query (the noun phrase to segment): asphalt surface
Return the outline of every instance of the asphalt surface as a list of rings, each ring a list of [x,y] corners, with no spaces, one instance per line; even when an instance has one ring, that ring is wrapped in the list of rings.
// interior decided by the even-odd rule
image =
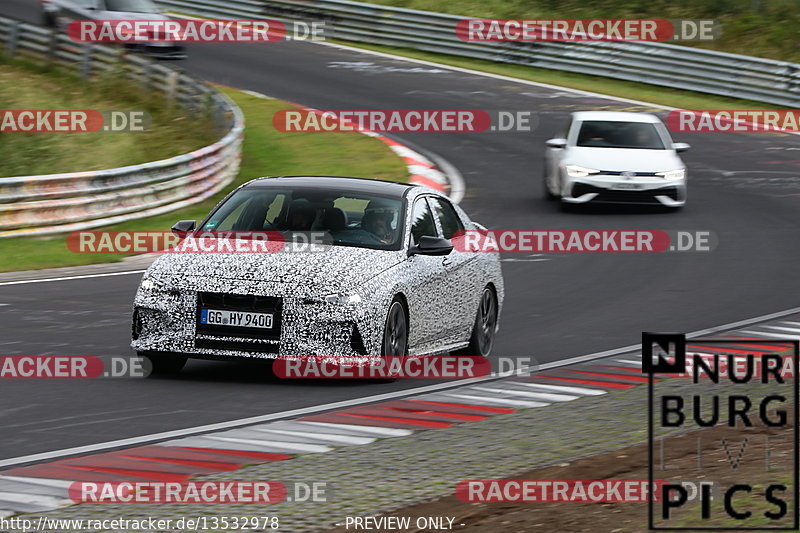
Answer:
[[[565,254],[531,258],[521,254],[504,263],[507,297],[495,354],[528,357],[547,362],[640,342],[641,331],[693,331],[797,306],[800,278],[797,274],[800,194],[799,138],[792,136],[753,134],[672,134],[694,147],[684,157],[690,170],[689,204],[678,213],[639,208],[603,207],[564,212],[541,198],[540,170],[544,141],[554,135],[570,111],[600,109],[641,110],[633,104],[427,66],[316,44],[295,42],[260,45],[232,44],[196,44],[189,47],[190,58],[178,65],[204,79],[319,108],[342,109],[476,109],[536,112],[541,120],[537,131],[525,133],[413,134],[394,136],[441,156],[460,170],[466,182],[466,196],[461,204],[476,221],[495,229],[645,229],[714,231],[720,244],[710,253],[637,254]],[[264,414],[429,384],[429,380],[401,380],[392,384],[354,383],[288,383],[267,377],[258,365],[192,361],[180,376],[172,379],[6,380],[0,385],[0,459]],[[140,276],[127,276],[0,287],[0,352],[4,355],[129,355],[131,302]],[[36,0],[3,0],[0,14],[38,23],[39,13]]]

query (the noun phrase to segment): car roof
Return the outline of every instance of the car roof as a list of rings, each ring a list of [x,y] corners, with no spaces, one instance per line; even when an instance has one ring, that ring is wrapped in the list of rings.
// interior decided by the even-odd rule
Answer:
[[[264,177],[255,179],[242,186],[246,188],[257,188],[277,186],[285,186],[293,188],[328,189],[344,192],[375,194],[386,196],[396,196],[401,199],[410,189],[417,187],[413,184],[365,178],[334,176],[280,176],[276,177]]]
[[[629,122],[658,123],[662,121],[656,115],[649,113],[625,112],[607,111],[583,111],[579,112],[574,112],[572,115],[575,120],[582,121],[610,121]]]

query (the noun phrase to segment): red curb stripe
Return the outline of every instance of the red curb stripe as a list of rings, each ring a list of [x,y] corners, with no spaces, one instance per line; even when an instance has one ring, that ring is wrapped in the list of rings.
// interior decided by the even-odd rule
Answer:
[[[425,177],[418,174],[415,174],[409,178],[409,182],[427,186],[440,191],[444,191],[444,186],[438,182]]]
[[[199,461],[165,458],[147,457],[139,457],[132,455],[119,455],[122,457],[144,461],[149,461],[168,464],[175,464],[184,466],[195,467],[207,471],[216,471],[220,472],[236,470],[240,468],[240,465],[229,463],[223,463]]]
[[[180,474],[152,471],[131,470],[110,468],[71,465],[65,465],[65,468],[73,469],[92,472],[106,473],[120,476],[123,479],[134,477],[160,481],[183,481],[188,480],[191,476],[187,474]]]
[[[397,416],[403,418],[419,419],[423,420],[428,419],[436,419],[450,414],[444,413],[426,412],[429,410],[419,409],[405,409],[391,408],[380,405],[373,406],[356,407],[341,411],[342,414],[373,414],[381,416],[385,415],[390,416]]]
[[[749,337],[737,336],[735,337],[730,337],[733,339],[752,340],[757,341],[761,341],[763,342],[769,340],[761,337]],[[766,346],[770,346],[774,347],[779,346],[784,346],[788,348],[794,346],[793,344],[786,342],[778,342],[773,345],[764,345]]]
[[[605,368],[639,374],[643,373],[641,369],[632,368],[628,367],[624,367],[609,365],[596,365],[600,368]]]
[[[433,164],[421,161],[412,157],[408,156],[401,156],[405,161],[407,165],[412,165],[425,167],[430,169],[435,168]]]
[[[111,452],[112,455],[128,456],[134,456],[138,458],[150,458],[174,460],[185,460],[197,462],[203,462],[236,465],[252,464],[252,462],[244,458],[221,453],[215,453],[168,446],[149,445],[134,448]]]
[[[246,451],[242,450],[221,449],[196,447],[176,447],[174,448],[188,450],[222,454],[245,457],[260,460],[259,462],[279,461],[284,460],[291,459],[294,455],[265,452]],[[251,463],[244,463],[247,464],[256,464],[253,462]]]
[[[338,412],[316,415],[312,415],[298,419],[298,421],[317,422],[341,424],[358,425],[389,428],[418,430],[423,429],[409,420],[401,422],[388,423],[387,421],[372,420],[365,418],[360,418],[356,420],[351,417]]]
[[[586,384],[604,388],[626,389],[636,386],[632,384],[628,384],[609,382],[602,382],[587,380],[557,377],[553,376],[539,375],[539,377],[546,379]]]
[[[571,370],[567,369],[567,371],[580,374],[589,375],[624,381],[632,381],[640,383],[644,383],[648,382],[649,377],[637,376],[632,376],[612,374],[597,372],[586,371],[578,370]]]
[[[441,402],[422,400],[409,400],[409,401],[428,404],[447,406],[473,410],[482,411],[489,413],[502,414],[508,414],[516,412],[516,410],[512,408],[497,407],[473,404],[465,404],[445,402]]]

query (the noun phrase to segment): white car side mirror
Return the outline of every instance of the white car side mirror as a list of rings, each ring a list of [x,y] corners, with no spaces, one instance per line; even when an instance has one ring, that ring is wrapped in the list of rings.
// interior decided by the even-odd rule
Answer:
[[[546,146],[550,148],[557,149],[564,149],[567,143],[567,140],[563,138],[554,138],[546,141]]]
[[[690,149],[690,145],[688,143],[684,143],[680,142],[681,143],[673,143],[673,148],[676,152],[681,153],[679,152],[684,152]]]

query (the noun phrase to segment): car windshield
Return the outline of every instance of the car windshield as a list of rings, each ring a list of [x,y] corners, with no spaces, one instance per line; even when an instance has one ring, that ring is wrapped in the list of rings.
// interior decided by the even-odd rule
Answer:
[[[123,12],[140,13],[158,13],[159,10],[151,0],[105,0],[106,10],[109,11]]]
[[[605,121],[583,121],[581,126],[576,145],[580,147],[592,147],[638,149],[651,149],[662,150],[666,148],[658,131],[653,123],[637,122]]]
[[[400,250],[403,227],[403,202],[400,198],[319,188],[249,187],[238,191],[217,208],[199,230],[203,231],[244,232],[278,231],[286,241],[306,241],[314,235],[315,241],[340,246],[347,246],[386,250]]]

